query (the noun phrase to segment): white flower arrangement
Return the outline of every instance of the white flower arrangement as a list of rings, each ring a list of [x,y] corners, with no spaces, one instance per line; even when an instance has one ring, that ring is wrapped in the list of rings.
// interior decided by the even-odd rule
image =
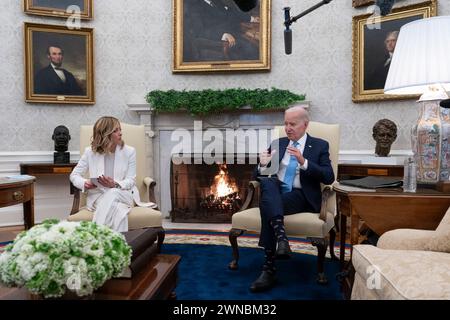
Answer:
[[[44,298],[60,297],[68,290],[75,292],[79,296],[90,295],[96,289],[103,285],[106,280],[119,275],[130,263],[132,251],[122,234],[104,226],[91,222],[76,222],[60,221],[52,219],[19,234],[12,244],[8,245],[0,256],[0,282],[8,286],[24,286],[34,294],[41,294]]]

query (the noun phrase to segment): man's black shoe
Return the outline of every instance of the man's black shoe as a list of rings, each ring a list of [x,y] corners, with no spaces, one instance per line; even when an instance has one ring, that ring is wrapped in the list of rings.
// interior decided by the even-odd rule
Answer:
[[[263,270],[260,276],[252,283],[250,287],[250,291],[255,292],[260,292],[268,290],[272,288],[276,282],[275,273],[276,272],[271,271]]]
[[[285,259],[289,259],[292,252],[290,248],[289,243],[288,241],[279,241],[277,245],[276,255],[276,259],[280,259],[284,260]]]

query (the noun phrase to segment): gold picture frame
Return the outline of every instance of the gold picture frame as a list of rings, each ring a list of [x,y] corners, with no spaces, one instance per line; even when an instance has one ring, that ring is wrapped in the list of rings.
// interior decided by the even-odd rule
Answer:
[[[409,22],[420,19],[431,17],[437,15],[437,7],[436,0],[429,0],[429,1],[393,9],[390,15],[374,17],[369,14],[360,15],[353,17],[353,25],[352,62],[353,66],[352,79],[352,102],[359,102],[410,99],[417,98],[417,95],[385,95],[383,90],[391,60],[387,50],[395,50],[395,41],[401,26]],[[390,49],[388,42],[392,42],[392,38],[395,39],[392,49],[392,43]]]
[[[33,15],[48,16],[56,17],[67,18],[73,17],[75,8],[72,6],[77,6],[80,11],[80,19],[89,20],[93,18],[93,0],[23,0],[23,5],[25,13]]]
[[[376,3],[375,2],[374,0],[352,0],[352,4],[354,8],[366,6]]]
[[[24,23],[25,47],[25,101],[33,103],[78,104],[95,104],[94,85],[93,28],[69,29],[65,26],[29,23]]]
[[[199,72],[255,71],[269,71],[271,67],[271,0],[260,0],[257,6],[249,12],[242,12],[232,0],[212,0],[210,5],[205,1],[173,0],[173,60],[172,73]]]

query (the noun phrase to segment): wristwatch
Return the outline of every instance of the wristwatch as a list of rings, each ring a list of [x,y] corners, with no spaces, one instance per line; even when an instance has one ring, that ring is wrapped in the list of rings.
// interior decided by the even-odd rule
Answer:
[[[120,183],[119,185],[116,181],[115,184],[114,188],[122,189],[121,188]]]

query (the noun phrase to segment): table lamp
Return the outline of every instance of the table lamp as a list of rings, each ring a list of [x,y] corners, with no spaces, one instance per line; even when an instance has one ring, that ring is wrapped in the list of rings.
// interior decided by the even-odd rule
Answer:
[[[384,89],[385,94],[394,94],[398,95],[411,94],[422,94],[418,102],[421,106],[421,113],[411,132],[412,149],[417,166],[417,183],[433,184],[442,181],[450,181],[450,118],[448,109],[441,109],[439,105],[440,101],[448,98],[447,91],[450,91],[450,16],[440,16],[413,21],[401,27],[389,70]]]

